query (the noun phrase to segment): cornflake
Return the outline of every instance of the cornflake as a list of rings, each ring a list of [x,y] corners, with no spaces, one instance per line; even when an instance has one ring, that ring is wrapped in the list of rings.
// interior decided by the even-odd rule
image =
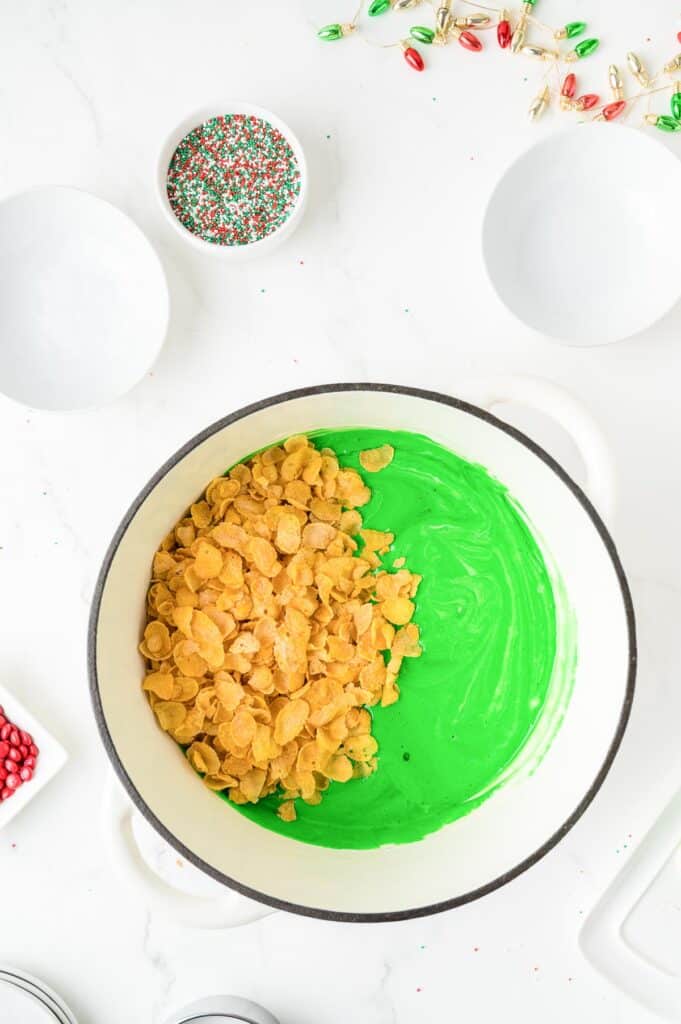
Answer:
[[[344,783],[376,771],[378,746],[371,732],[370,706],[393,704],[399,697],[398,677],[404,659],[422,655],[418,626],[411,621],[420,577],[407,571],[404,558],[395,561],[396,573],[383,570],[381,560],[395,540],[392,533],[363,529],[359,510],[372,496],[355,469],[341,468],[332,450],[317,450],[307,437],[298,435],[261,453],[213,481],[166,538],[154,558],[152,578],[147,597],[147,621],[139,648],[148,667],[143,688],[161,727],[186,749],[186,757],[210,790],[225,792],[236,804],[254,803],[274,793],[283,797],[277,813],[285,823],[296,820],[295,799],[316,806],[331,781]],[[363,469],[376,473],[393,461],[393,447],[385,445],[360,454]]]
[[[385,444],[377,448],[366,450],[360,453],[359,460],[362,467],[366,472],[376,473],[387,467],[392,461],[394,457],[394,449],[390,444]]]

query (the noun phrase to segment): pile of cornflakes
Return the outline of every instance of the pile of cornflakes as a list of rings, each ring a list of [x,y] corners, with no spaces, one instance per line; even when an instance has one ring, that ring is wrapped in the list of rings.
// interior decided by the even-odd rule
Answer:
[[[394,540],[393,534],[363,528],[359,509],[372,496],[356,470],[341,468],[332,449],[317,450],[306,436],[296,436],[261,453],[210,483],[203,496],[165,539],[155,557],[147,603],[148,619],[140,649],[149,669],[143,685],[160,726],[186,748],[186,756],[210,790],[225,790],[235,804],[254,803],[275,792],[281,795],[280,818],[295,820],[295,798],[316,805],[330,783],[365,777],[375,770],[377,747],[368,706],[393,704],[400,697],[397,682],[403,659],[421,655],[418,627],[411,622],[420,577],[401,567],[393,573],[381,570],[381,559]],[[361,465],[376,473],[390,462],[395,452],[387,445],[361,454]]]

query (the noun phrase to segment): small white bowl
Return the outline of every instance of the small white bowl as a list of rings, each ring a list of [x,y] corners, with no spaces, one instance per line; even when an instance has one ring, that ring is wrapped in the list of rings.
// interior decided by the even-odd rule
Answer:
[[[182,237],[200,251],[236,262],[248,260],[256,256],[269,253],[291,235],[301,221],[307,201],[308,189],[308,171],[303,149],[298,139],[288,126],[276,115],[266,109],[247,103],[229,101],[201,109],[187,117],[172,131],[161,150],[157,168],[157,189],[162,208],[168,220]],[[183,225],[173,211],[168,197],[167,186],[167,175],[171,160],[179,144],[191,131],[214,117],[241,114],[256,117],[268,122],[285,138],[294,153],[300,172],[300,191],[294,206],[286,220],[280,227],[265,237],[243,245],[221,245],[203,240]]]
[[[592,346],[621,340],[646,329],[671,310],[681,296],[681,281],[677,261],[672,256],[674,241],[681,236],[681,162],[651,134],[624,126],[593,123],[547,137],[525,152],[504,174],[490,198],[483,223],[483,256],[491,282],[505,305],[522,322],[540,332],[574,346]]]
[[[66,763],[68,756],[63,748],[8,690],[0,685],[0,707],[4,708],[5,716],[20,729],[31,734],[36,745],[40,749],[34,776],[30,781],[25,783],[16,790],[14,796],[0,803],[0,830],[10,822],[56,775]]]
[[[225,995],[204,999],[175,1013],[165,1024],[231,1024],[278,1024],[277,1020],[265,1009],[247,1000],[238,997]]]
[[[57,994],[42,982],[16,967],[0,964],[0,1020],[13,1022],[13,1024],[66,1024],[78,1024],[72,1012]]]
[[[0,201],[0,393],[33,408],[62,411],[105,405],[130,390],[154,364],[165,339],[169,316],[169,295],[163,268],[150,242],[135,223],[111,203],[79,189],[59,186],[41,186]]]

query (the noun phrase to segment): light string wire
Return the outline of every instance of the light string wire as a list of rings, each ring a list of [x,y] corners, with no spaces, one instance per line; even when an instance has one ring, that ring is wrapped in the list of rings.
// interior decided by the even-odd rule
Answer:
[[[640,99],[647,98],[647,114],[651,114],[651,98],[657,94],[676,90],[677,82],[681,80],[669,75],[669,81],[660,86],[654,86],[665,73],[663,69],[650,78],[650,86],[638,93],[622,97],[624,119],[628,119]],[[546,87],[550,76],[555,72],[557,93],[560,97],[562,69],[573,64],[562,54],[547,61],[547,69],[539,80],[539,85]],[[402,38],[396,41],[385,43],[377,43],[362,35],[362,41],[367,45],[377,49],[405,48],[408,43],[407,39]],[[499,16],[506,9],[479,3],[475,0],[459,0],[459,2],[475,9]],[[557,31],[538,19],[531,13],[525,13],[525,20],[550,35],[552,39],[558,41]],[[588,112],[593,114],[592,120],[603,119],[603,112],[619,101],[611,99]],[[427,0],[427,4],[435,15],[442,7],[451,8],[453,0]],[[365,4],[370,0],[361,0],[351,21],[344,24],[356,30]],[[495,28],[495,24],[472,26],[478,31]],[[438,41],[442,44],[450,42],[446,34],[444,39]]]

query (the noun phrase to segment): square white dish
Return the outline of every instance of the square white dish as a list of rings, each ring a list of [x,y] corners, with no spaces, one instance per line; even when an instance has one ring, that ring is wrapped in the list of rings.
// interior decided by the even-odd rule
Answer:
[[[23,730],[31,734],[39,750],[39,754],[33,778],[16,790],[14,796],[0,803],[0,831],[4,828],[56,775],[66,763],[68,756],[65,750],[19,701],[19,700],[0,684],[0,705],[4,710],[5,716]]]

